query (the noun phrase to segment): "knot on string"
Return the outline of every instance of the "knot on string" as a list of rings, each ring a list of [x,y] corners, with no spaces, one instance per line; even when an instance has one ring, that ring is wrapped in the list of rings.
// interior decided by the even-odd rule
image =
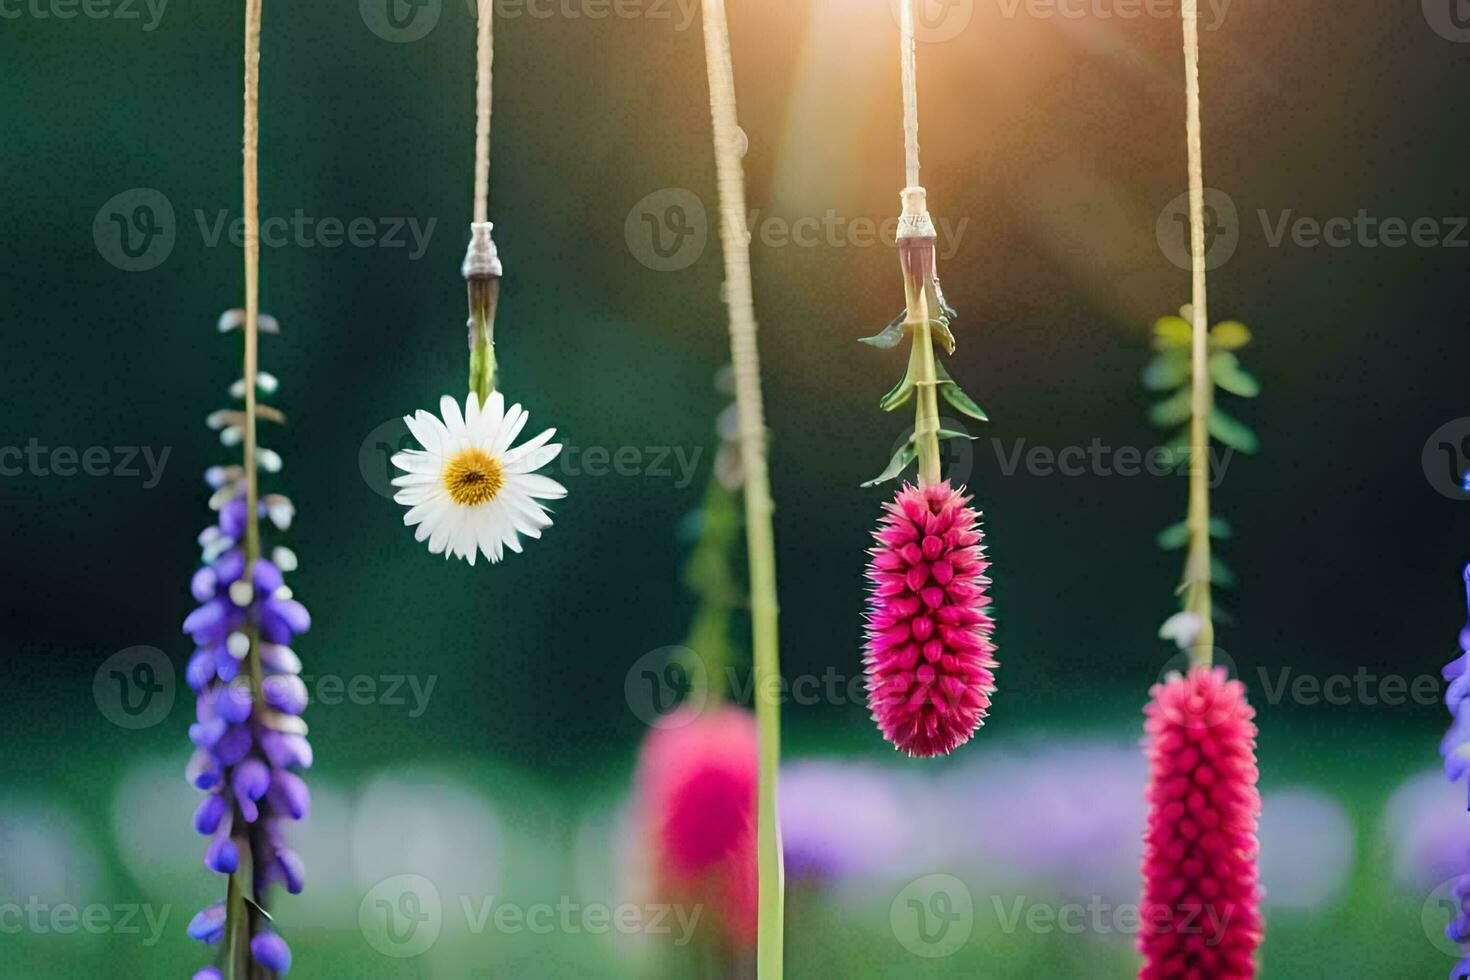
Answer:
[[[500,278],[504,272],[491,234],[493,223],[486,221],[471,223],[471,237],[462,267],[462,275],[466,279]]]

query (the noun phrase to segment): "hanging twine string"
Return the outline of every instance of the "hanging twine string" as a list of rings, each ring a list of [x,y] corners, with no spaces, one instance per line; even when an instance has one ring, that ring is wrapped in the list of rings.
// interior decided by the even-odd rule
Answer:
[[[245,415],[243,439],[243,461],[246,483],[246,533],[244,545],[247,562],[253,562],[259,557],[258,482],[256,469],[259,282],[258,142],[260,33],[262,0],[246,0],[245,34],[243,156],[243,204],[245,259],[245,305],[243,382],[245,393]]]
[[[491,104],[491,85],[493,58],[493,0],[478,0],[477,15],[477,27],[476,149],[473,220],[477,223],[488,222],[488,194]]]
[[[484,404],[495,387],[497,375],[493,333],[502,266],[491,235],[492,225],[488,219],[489,173],[493,53],[493,0],[477,0],[476,92],[476,137],[473,218],[470,240],[461,271],[468,284],[469,311],[468,336],[470,357],[469,390]]]
[[[1187,113],[1186,128],[1188,159],[1192,280],[1192,326],[1191,461],[1188,524],[1191,540],[1186,572],[1189,580],[1188,608],[1200,617],[1201,627],[1192,652],[1192,662],[1208,666],[1211,662],[1214,637],[1212,618],[1210,516],[1208,480],[1209,417],[1213,409],[1213,389],[1208,373],[1208,330],[1199,63],[1198,0],[1182,0]]]
[[[759,914],[758,919],[758,975],[761,980],[780,980],[783,965],[784,875],[776,803],[779,756],[779,672],[775,554],[763,408],[746,216],[746,199],[733,73],[724,0],[703,0],[702,9],[715,150],[725,276],[725,299],[728,309],[744,487],[749,565],[757,719],[760,737],[758,817]]]
[[[903,93],[906,172],[906,187],[919,187],[919,158],[916,68],[916,50],[914,16],[911,0],[900,0],[901,52],[901,69]]]

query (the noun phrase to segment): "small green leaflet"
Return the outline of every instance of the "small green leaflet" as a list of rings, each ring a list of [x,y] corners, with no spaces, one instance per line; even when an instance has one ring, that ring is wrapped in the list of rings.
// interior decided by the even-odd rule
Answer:
[[[1171,427],[1188,421],[1191,416],[1191,392],[1185,388],[1173,396],[1152,406],[1149,411],[1149,419],[1156,427]]]
[[[905,322],[907,315],[906,310],[901,313],[882,330],[873,336],[859,339],[861,343],[882,349],[894,349],[903,341]]]
[[[1252,375],[1241,367],[1238,358],[1232,353],[1224,351],[1211,355],[1208,362],[1210,376],[1216,385],[1229,393],[1246,398],[1253,398],[1259,395],[1261,388],[1258,380]]]
[[[916,390],[915,378],[918,359],[920,352],[916,345],[911,351],[905,375],[898,385],[885,395],[880,402],[880,407],[885,411],[893,411],[905,404],[912,398]]]
[[[871,487],[896,478],[901,475],[906,468],[917,459],[917,450],[912,440],[906,443],[894,454],[885,470],[878,476],[862,484],[861,487]]]
[[[1209,339],[1210,346],[1216,350],[1223,351],[1230,351],[1239,349],[1250,343],[1252,335],[1249,329],[1243,324],[1237,321],[1225,321],[1216,325],[1210,330]]]
[[[1153,345],[1156,351],[1164,351],[1180,348],[1187,348],[1191,340],[1191,325],[1179,316],[1165,316],[1156,321],[1154,328]]]
[[[1247,454],[1255,454],[1259,449],[1259,440],[1255,433],[1247,426],[1216,407],[1211,413],[1209,420],[1209,430],[1212,436],[1228,447]]]
[[[950,405],[965,414],[980,421],[989,421],[988,417],[982,409],[958,386],[941,361],[936,360],[936,374],[939,384],[940,393]]]
[[[1159,533],[1156,539],[1157,546],[1164,550],[1177,550],[1187,545],[1189,538],[1188,520],[1170,526]],[[1222,517],[1215,516],[1209,520],[1210,537],[1218,539],[1228,539],[1232,534],[1232,530],[1228,522]]]
[[[1142,379],[1146,389],[1153,391],[1171,391],[1188,382],[1190,375],[1190,364],[1188,354],[1181,350],[1171,350],[1162,352],[1152,359],[1144,371]]]

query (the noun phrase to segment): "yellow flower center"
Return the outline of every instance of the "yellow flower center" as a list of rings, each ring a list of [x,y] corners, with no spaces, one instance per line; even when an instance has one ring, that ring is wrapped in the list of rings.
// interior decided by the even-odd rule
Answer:
[[[459,453],[450,460],[443,470],[442,479],[445,487],[456,504],[472,507],[492,501],[504,485],[503,473],[499,461],[479,448],[470,448]]]

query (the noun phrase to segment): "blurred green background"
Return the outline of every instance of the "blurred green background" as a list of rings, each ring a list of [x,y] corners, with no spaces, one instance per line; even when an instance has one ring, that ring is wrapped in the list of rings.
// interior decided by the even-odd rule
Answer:
[[[387,6],[340,2],[265,6],[261,213],[304,223],[264,252],[262,302],[284,329],[262,343],[290,428],[264,436],[286,461],[271,485],[297,502],[295,590],[317,622],[296,648],[315,677],[435,680],[428,702],[313,705],[317,810],[303,840],[309,892],[278,907],[302,977],[694,976],[708,967],[663,944],[561,929],[549,936],[466,928],[457,896],[616,904],[632,894],[621,814],[645,725],[624,686],[639,658],[684,639],[694,602],[678,582],[689,545],[675,532],[701,500],[725,400],[712,383],[727,354],[700,15],[688,1],[503,3],[497,22],[491,210],[507,270],[498,324],[503,389],[574,446],[557,475],[571,490],[546,538],[497,568],[445,564],[415,544],[383,489],[400,416],[464,385],[462,257],[471,198],[473,18],[466,0]],[[1470,512],[1440,470],[1437,429],[1463,454],[1467,336],[1464,73],[1470,53],[1441,4],[1315,6],[1224,0],[1203,13],[1206,182],[1229,198],[1210,290],[1212,319],[1243,319],[1258,338],[1246,355],[1266,393],[1235,410],[1262,434],[1263,455],[1231,460],[1214,498],[1238,532],[1223,550],[1241,580],[1220,636],[1260,710],[1263,791],[1313,799],[1274,831],[1280,841],[1331,839],[1315,860],[1266,867],[1268,885],[1301,903],[1268,905],[1266,977],[1441,975],[1454,961],[1430,939],[1446,918],[1434,896],[1470,827],[1454,789],[1412,780],[1436,768],[1442,708],[1357,695],[1316,705],[1266,690],[1289,676],[1433,676],[1454,651]],[[1184,512],[1183,479],[1010,467],[1016,450],[1150,446],[1139,376],[1151,322],[1188,299],[1171,204],[1185,188],[1178,20],[1106,0],[1068,6],[965,1],[929,7],[919,52],[924,170],[960,346],[950,370],[995,419],[951,463],[986,511],[1002,668],[992,721],[969,747],[939,763],[895,759],[853,698],[786,707],[786,758],[837,757],[896,786],[915,847],[855,887],[793,883],[788,940],[791,976],[1124,976],[1137,969],[1130,935],[1004,929],[991,899],[1055,903],[1102,890],[1020,860],[999,874],[986,815],[1010,800],[1083,819],[1100,803],[1071,757],[1104,747],[1124,759],[1141,732],[1140,708],[1171,653],[1155,636],[1179,569],[1150,539]],[[239,214],[241,12],[235,5],[0,2],[0,164],[6,179],[0,252],[5,447],[145,447],[164,464],[158,478],[20,472],[0,479],[5,518],[0,903],[142,904],[168,912],[158,935],[0,927],[5,976],[183,976],[206,960],[182,927],[219,890],[188,827],[184,614],[208,492],[199,473],[232,456],[202,424],[238,374],[238,339],[213,325],[242,295],[241,251],[213,231]],[[853,676],[860,668],[863,548],[886,491],[857,488],[882,467],[905,424],[875,407],[903,365],[859,344],[902,305],[894,251],[868,231],[897,213],[902,161],[895,25],[884,0],[731,4],[772,452],[787,677]],[[378,880],[403,873],[438,874],[448,922],[438,944],[416,958],[382,956],[358,928],[358,909]],[[917,957],[896,938],[889,909],[906,882],[934,872],[959,876],[975,896],[974,936],[951,957]],[[179,674],[177,699],[147,728],[118,727],[93,695],[94,674],[118,650],[162,649]],[[1304,244],[1276,228],[1356,216],[1435,220],[1439,244]],[[111,218],[143,203],[170,233],[132,272]],[[369,221],[371,244],[330,243],[323,220]],[[1128,824],[1089,846],[1130,860]],[[625,449],[624,472],[594,462]]]

